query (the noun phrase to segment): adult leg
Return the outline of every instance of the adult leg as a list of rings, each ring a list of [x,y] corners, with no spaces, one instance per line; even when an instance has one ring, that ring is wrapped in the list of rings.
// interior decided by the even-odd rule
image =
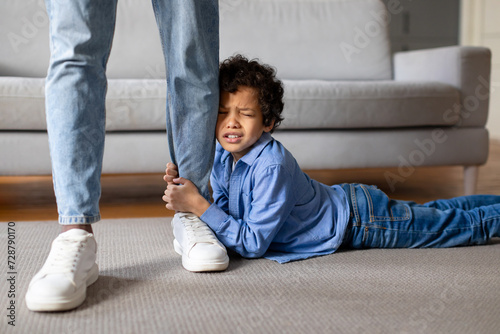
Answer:
[[[46,83],[46,102],[47,124],[53,173],[54,186],[58,208],[60,224],[90,224],[100,220],[98,203],[100,196],[100,178],[104,145],[105,123],[105,97],[107,84],[105,70],[113,36],[116,11],[116,1],[82,0],[65,2],[46,0],[50,23],[51,60]]]
[[[105,118],[104,105],[106,86],[105,70],[113,35],[116,9],[116,1],[78,0],[64,2],[47,0],[46,4],[50,22],[51,61],[46,84],[46,100],[47,122],[53,171],[53,178],[59,213],[59,222],[70,230],[59,235],[52,244],[51,250],[44,265],[31,281],[26,296],[26,304],[29,309],[35,311],[59,311],[73,309],[83,303],[86,297],[86,288],[98,279],[98,267],[96,263],[96,244],[93,234],[83,231],[82,227],[89,231],[90,224],[99,220],[100,177],[104,143]]]
[[[361,185],[351,185],[347,187],[344,186],[348,193],[353,214],[351,220],[352,226],[346,239],[345,246],[355,248],[406,248],[429,247],[449,247],[466,245],[483,244],[493,237],[500,237],[500,203],[477,207],[470,210],[465,210],[456,208],[443,210],[410,202],[391,200],[381,191],[373,187]]]
[[[205,198],[209,199],[208,183],[212,166],[215,147],[215,125],[217,117],[219,95],[218,78],[219,27],[218,22],[218,0],[152,0],[162,43],[167,71],[167,130],[171,159],[178,167],[180,176],[191,180]],[[172,221],[175,251],[181,255],[184,268],[190,271],[218,271],[227,269],[229,261],[225,247],[218,240],[208,226],[192,213],[176,213]]]
[[[217,118],[219,91],[218,83],[219,41],[218,0],[153,0],[153,4],[162,42],[167,72],[167,129],[171,159],[179,168],[179,175],[192,181],[198,188],[203,196],[209,200],[208,184],[212,166],[215,147],[215,125]]]

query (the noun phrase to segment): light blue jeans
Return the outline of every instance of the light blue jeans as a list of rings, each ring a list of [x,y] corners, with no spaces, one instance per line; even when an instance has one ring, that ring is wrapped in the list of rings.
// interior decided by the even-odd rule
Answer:
[[[474,195],[434,201],[422,205],[406,201],[392,200],[385,193],[373,186],[358,184],[344,184],[342,186],[348,197],[350,204],[351,216],[342,247],[349,248],[407,248],[448,247],[485,244],[493,237],[500,237],[500,196],[490,195]]]
[[[50,19],[50,36],[51,60],[46,82],[46,113],[55,192],[57,200],[60,224],[88,224],[101,220],[98,204],[101,192],[100,182],[105,134],[105,100],[107,81],[105,72],[114,32],[116,13],[116,0],[74,0],[70,1],[46,0],[47,11]],[[219,94],[218,89],[219,41],[218,0],[153,0],[153,6],[160,33],[167,70],[167,103],[166,110],[168,143],[172,161],[178,165],[180,175],[193,181],[204,196],[208,198],[208,184],[215,148],[215,125],[217,114]]]

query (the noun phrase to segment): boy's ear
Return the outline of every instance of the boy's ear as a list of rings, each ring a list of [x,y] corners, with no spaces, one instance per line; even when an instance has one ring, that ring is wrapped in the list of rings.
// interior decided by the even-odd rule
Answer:
[[[272,120],[270,125],[264,127],[264,132],[270,132],[272,130],[274,126],[275,121],[274,119]]]

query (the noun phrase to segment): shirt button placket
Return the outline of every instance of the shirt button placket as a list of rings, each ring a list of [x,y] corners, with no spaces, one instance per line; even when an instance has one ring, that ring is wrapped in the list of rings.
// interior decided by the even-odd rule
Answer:
[[[229,214],[235,218],[240,219],[239,206],[240,183],[240,177],[238,176],[233,172],[233,173],[230,178],[229,195]]]

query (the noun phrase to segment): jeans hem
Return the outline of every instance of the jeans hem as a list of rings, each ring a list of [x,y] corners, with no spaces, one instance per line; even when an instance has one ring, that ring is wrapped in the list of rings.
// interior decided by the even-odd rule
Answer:
[[[100,214],[96,216],[59,216],[59,224],[62,225],[88,225],[92,224],[101,220]]]

